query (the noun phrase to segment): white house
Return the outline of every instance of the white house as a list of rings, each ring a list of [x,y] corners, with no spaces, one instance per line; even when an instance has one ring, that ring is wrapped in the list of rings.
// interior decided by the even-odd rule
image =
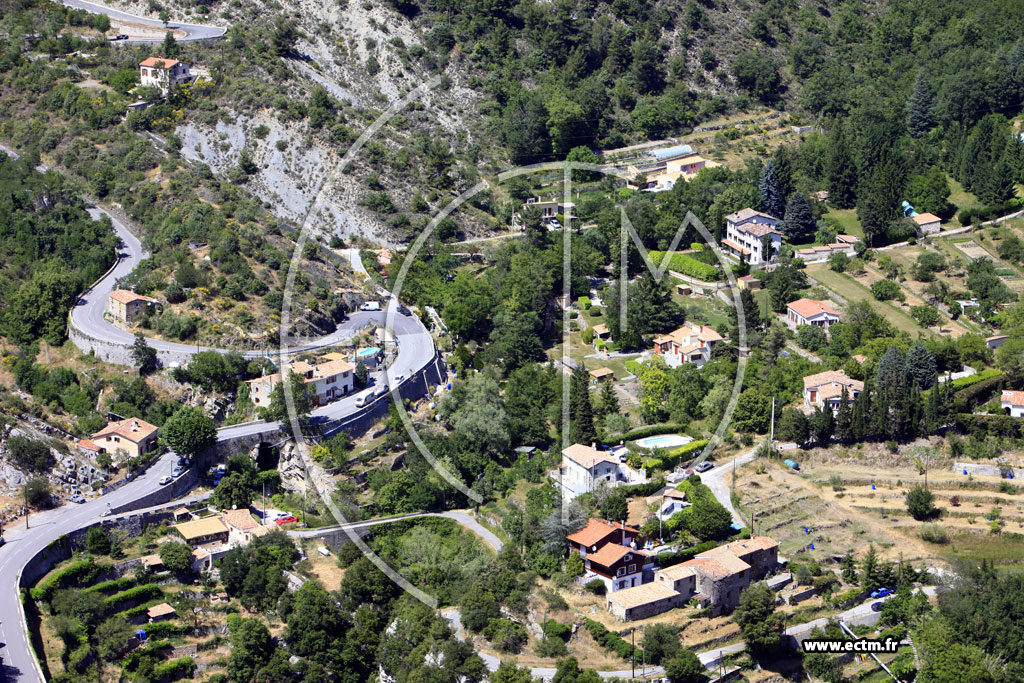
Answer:
[[[347,360],[338,359],[314,365],[303,361],[296,361],[290,364],[290,369],[304,378],[305,383],[313,385],[313,403],[318,406],[334,401],[352,392],[355,384],[355,365]],[[254,405],[266,408],[271,402],[270,396],[274,388],[281,380],[281,373],[272,374],[246,381],[249,389],[249,396]]]
[[[827,331],[831,325],[839,321],[840,317],[838,312],[821,301],[802,298],[787,304],[787,323],[794,329],[801,325],[811,325],[820,327]]]
[[[189,64],[173,59],[158,57],[150,57],[140,62],[140,82],[142,86],[150,86],[159,87],[165,94],[172,86],[183,85],[192,81],[193,77],[191,73]]]
[[[562,490],[563,497],[567,500],[571,500],[584,493],[592,492],[601,486],[615,486],[620,482],[641,481],[642,477],[638,479],[638,475],[609,454],[593,447],[580,444],[574,444],[562,450],[562,461],[557,469],[552,472],[553,478]]]
[[[770,215],[747,208],[726,216],[726,238],[721,242],[727,252],[735,256],[741,261],[756,265],[772,261],[779,250],[782,242],[782,234],[777,228],[780,220]],[[771,251],[767,259],[763,258],[763,241],[767,236],[771,241]]]
[[[1014,417],[1024,417],[1024,391],[1003,390],[1001,394],[1001,406],[1005,414]]]
[[[557,216],[562,215],[568,225],[573,217],[572,213],[575,205],[573,202],[566,202],[558,200],[541,201],[539,198],[530,198],[523,206],[523,208],[535,207],[540,210],[542,223],[546,225],[555,222]]]
[[[865,384],[861,381],[852,379],[841,371],[825,371],[804,378],[804,401],[803,412],[809,413],[824,405],[828,405],[834,413],[838,411],[844,387],[851,402],[856,399],[863,390]]]
[[[663,356],[668,366],[673,368],[688,362],[701,367],[710,359],[714,347],[724,339],[713,329],[707,326],[688,322],[680,328],[668,334],[657,337],[653,340],[655,354]]]

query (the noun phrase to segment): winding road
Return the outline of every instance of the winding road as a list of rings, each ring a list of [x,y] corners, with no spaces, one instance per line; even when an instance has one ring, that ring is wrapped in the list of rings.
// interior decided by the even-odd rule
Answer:
[[[22,572],[29,561],[50,544],[62,536],[99,521],[108,509],[133,503],[161,489],[159,478],[170,474],[177,460],[176,454],[168,453],[153,463],[147,471],[119,489],[80,505],[71,504],[30,516],[27,526],[7,527],[2,536],[7,541],[0,550],[0,681],[43,682],[43,676],[29,641],[25,616],[20,598]],[[326,347],[346,341],[370,326],[389,326],[397,343],[397,355],[387,371],[388,385],[394,391],[436,361],[436,350],[430,334],[418,317],[396,314],[392,305],[391,310],[354,313],[329,335],[281,350],[285,356]],[[117,262],[104,276],[79,298],[69,317],[70,324],[108,345],[130,347],[134,340],[132,334],[109,323],[104,317],[108,297],[117,279],[130,273],[147,255],[139,240],[121,221],[101,207],[91,207],[87,210],[94,219],[107,215],[121,240]],[[313,422],[334,422],[371,408],[356,406],[356,393],[315,409],[311,415]],[[278,432],[281,423],[257,421],[218,429],[218,441]],[[187,358],[202,350],[226,351],[151,339],[147,342],[159,352],[178,354]],[[479,532],[489,543],[499,539],[481,526]],[[15,158],[20,155],[1,144],[0,150]],[[245,352],[246,357],[263,357],[263,351]],[[91,4],[69,0],[68,5]],[[84,353],[91,347],[79,345]]]
[[[61,4],[72,8],[84,10],[94,14],[102,14],[119,21],[133,23],[150,29],[154,29],[164,32],[169,31],[182,31],[184,35],[176,39],[180,41],[195,41],[212,40],[220,38],[226,34],[227,27],[220,27],[172,22],[165,23],[157,20],[130,14],[99,3],[89,2],[85,0],[61,0]],[[165,35],[161,33],[159,37],[147,38],[132,38],[118,42],[124,44],[162,43]]]

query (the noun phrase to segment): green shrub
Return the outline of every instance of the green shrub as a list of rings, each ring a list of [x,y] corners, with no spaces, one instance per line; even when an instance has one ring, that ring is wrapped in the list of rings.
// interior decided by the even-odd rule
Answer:
[[[673,253],[669,262],[669,269],[706,282],[713,282],[719,279],[718,267],[703,262],[691,255],[678,253]],[[650,259],[657,265],[661,264],[666,252],[660,251],[650,251]]]
[[[113,592],[125,590],[135,585],[137,581],[132,577],[123,577],[98,583],[85,589],[84,592]]]
[[[148,601],[162,597],[163,593],[159,586],[154,583],[137,586],[106,598],[105,603],[108,608],[112,609],[121,604],[126,602],[137,601]]]
[[[92,560],[80,560],[52,573],[30,591],[33,600],[49,602],[56,590],[66,587],[73,583],[79,585],[88,585],[104,572],[110,569],[110,565],[96,562]]]
[[[592,305],[591,299],[587,296],[581,296],[578,300],[578,304],[582,309],[586,311],[590,309]]]
[[[937,544],[947,544],[949,541],[947,530],[942,526],[938,524],[927,524],[922,526],[919,532],[922,539],[927,542]]]
[[[191,657],[186,656],[172,661],[160,664],[154,667],[153,672],[153,676],[155,680],[169,681],[187,677],[191,677],[196,667],[195,663]]]
[[[595,595],[606,595],[607,587],[603,580],[599,579],[593,579],[584,585],[585,589]]]
[[[546,637],[553,638],[557,638],[566,641],[570,636],[572,631],[570,627],[553,619],[547,619],[541,626]]]
[[[640,649],[633,646],[617,634],[608,630],[600,623],[586,618],[585,625],[589,632],[596,642],[607,650],[615,653],[622,658],[628,660],[642,658],[642,653]]]

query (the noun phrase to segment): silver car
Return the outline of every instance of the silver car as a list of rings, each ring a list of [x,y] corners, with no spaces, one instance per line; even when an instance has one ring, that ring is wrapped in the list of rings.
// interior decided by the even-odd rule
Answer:
[[[697,472],[702,473],[707,471],[713,468],[713,464],[707,461],[703,461],[696,466],[695,469]]]

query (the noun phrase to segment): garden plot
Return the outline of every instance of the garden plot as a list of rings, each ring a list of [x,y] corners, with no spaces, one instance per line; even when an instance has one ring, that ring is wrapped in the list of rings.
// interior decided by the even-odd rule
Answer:
[[[966,257],[973,261],[982,258],[986,258],[992,260],[992,255],[982,247],[978,245],[974,240],[958,243],[956,246]]]

